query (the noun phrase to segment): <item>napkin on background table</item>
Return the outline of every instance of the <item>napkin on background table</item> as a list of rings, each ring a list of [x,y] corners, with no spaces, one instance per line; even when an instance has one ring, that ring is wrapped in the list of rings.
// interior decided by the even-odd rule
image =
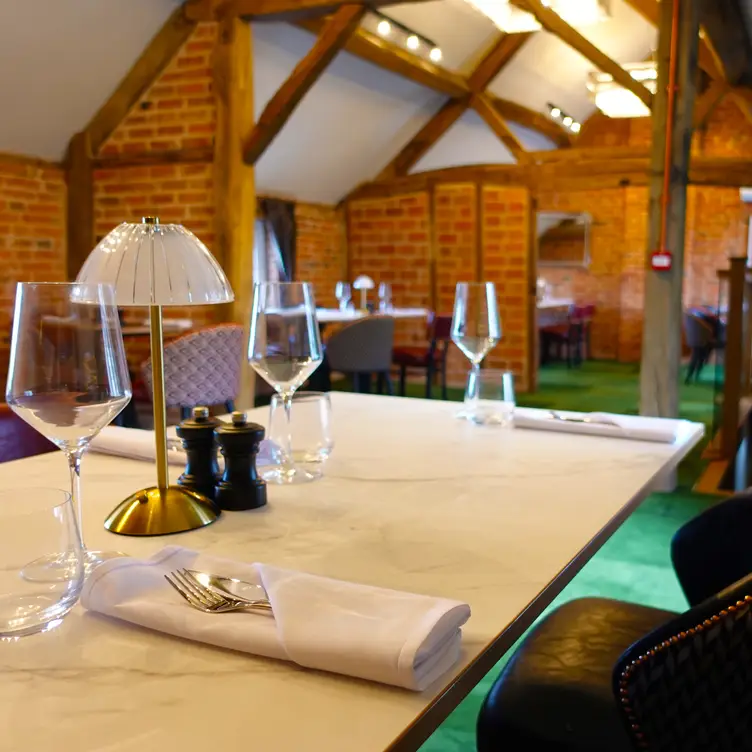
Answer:
[[[565,418],[575,418],[577,421],[556,419],[547,410],[524,408],[516,408],[514,415],[514,427],[583,434],[660,443],[675,443],[678,430],[677,421],[670,422],[663,419],[607,413],[581,413],[566,411],[554,411]],[[587,417],[591,422],[578,422]],[[609,422],[599,423],[600,420]]]
[[[115,426],[107,426],[96,436],[90,441],[89,448],[92,452],[112,455],[132,459],[151,461],[155,461],[155,437],[153,431]],[[167,430],[168,448],[167,456],[169,464],[185,465],[187,460],[185,452],[182,448],[172,448],[170,443],[178,441],[174,426],[169,426]],[[257,459],[257,465],[274,464],[278,447],[272,442],[264,439],[261,443]],[[220,455],[219,460],[221,466],[223,459]]]
[[[361,585],[255,563],[248,564],[209,556],[171,545],[148,560],[125,558],[112,559],[97,567],[87,580],[81,600],[85,608],[166,633],[256,655],[294,662],[301,666],[362,678],[418,691],[423,690],[455,664],[461,653],[461,627],[471,615],[469,606],[461,602]],[[185,567],[262,585],[266,589],[275,616],[247,612],[205,614],[187,605],[164,578],[166,572]]]

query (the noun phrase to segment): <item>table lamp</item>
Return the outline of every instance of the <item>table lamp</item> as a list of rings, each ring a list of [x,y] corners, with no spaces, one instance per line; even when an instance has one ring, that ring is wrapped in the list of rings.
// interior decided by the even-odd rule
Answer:
[[[360,291],[361,310],[365,310],[367,307],[367,291],[375,288],[375,284],[374,281],[366,275],[359,275],[353,283],[353,288]]]
[[[144,217],[141,223],[123,223],[109,233],[88,256],[77,278],[80,283],[109,283],[115,288],[117,305],[123,307],[144,306],[149,308],[151,357],[153,381],[153,409],[156,449],[157,485],[136,492],[120,503],[105,521],[105,528],[117,534],[139,536],[163,535],[195,529],[213,523],[221,513],[212,501],[193,491],[169,483],[166,441],[166,414],[164,384],[162,307],[231,303],[235,295],[221,267],[203,243],[182,225],[162,224],[154,217]]]

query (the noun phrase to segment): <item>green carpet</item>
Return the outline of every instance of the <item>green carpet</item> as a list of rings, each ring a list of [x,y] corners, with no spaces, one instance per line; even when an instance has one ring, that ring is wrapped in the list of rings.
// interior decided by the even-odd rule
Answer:
[[[604,596],[669,609],[683,610],[686,604],[670,564],[669,545],[674,532],[685,522],[715,502],[717,498],[693,493],[690,489],[704,467],[701,457],[703,446],[696,448],[681,465],[679,473],[679,488],[673,493],[656,493],[647,498],[642,504],[565,589],[551,607],[584,596]],[[587,362],[582,368],[569,370],[562,366],[548,366],[541,371],[539,392],[528,395],[518,395],[518,404],[533,407],[637,414],[639,382],[638,366],[605,362]],[[511,652],[490,672],[423,746],[420,752],[470,752],[475,749],[475,723],[482,700]],[[713,414],[713,372],[708,368],[702,383],[681,387],[681,417],[707,424],[710,435]],[[418,384],[409,386],[409,396],[421,396],[424,388]],[[451,399],[462,399],[462,390],[451,390]]]

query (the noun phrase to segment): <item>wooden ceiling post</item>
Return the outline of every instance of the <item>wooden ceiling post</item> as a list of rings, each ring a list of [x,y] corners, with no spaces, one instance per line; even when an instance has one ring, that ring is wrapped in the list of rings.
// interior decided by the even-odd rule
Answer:
[[[65,164],[67,188],[67,224],[66,228],[67,248],[67,275],[69,280],[74,280],[84,262],[95,245],[94,214],[94,190],[92,153],[90,139],[86,130],[74,135],[69,144]]]
[[[213,80],[217,106],[217,123],[214,158],[215,224],[215,254],[226,272],[234,291],[235,300],[225,311],[227,319],[243,325],[248,333],[253,282],[253,260],[256,205],[254,167],[243,161],[243,145],[254,127],[252,59],[252,32],[249,24],[237,18],[227,18],[221,22],[213,66]],[[252,370],[244,359],[239,396],[236,401],[238,409],[254,407],[255,382]]]
[[[696,69],[700,15],[700,0],[675,2],[662,1],[658,53],[658,81],[655,112],[653,118],[653,141],[651,163],[648,245],[647,250],[641,375],[640,380],[640,410],[643,415],[678,418],[683,314],[682,299],[687,185],[689,181],[689,169],[692,123],[697,82]],[[673,9],[676,3],[679,14],[675,87],[677,94],[673,111],[670,105],[669,90],[672,84],[669,80]],[[655,271],[649,268],[651,254],[658,250],[672,253],[672,266],[670,270]]]
[[[282,129],[303,98],[319,78],[358,26],[366,11],[366,7],[358,4],[348,4],[343,6],[326,23],[314,46],[298,64],[285,82],[268,103],[245,144],[244,157],[247,164],[255,164]]]

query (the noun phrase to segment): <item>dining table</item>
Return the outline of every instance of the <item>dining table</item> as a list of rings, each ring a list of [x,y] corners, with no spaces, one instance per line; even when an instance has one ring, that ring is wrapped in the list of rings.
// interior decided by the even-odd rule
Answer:
[[[343,323],[355,321],[365,318],[372,315],[378,315],[387,316],[396,319],[406,319],[427,318],[429,314],[428,309],[422,308],[393,308],[382,311],[375,311],[373,314],[367,311],[352,309],[344,310],[340,309],[316,308],[317,319],[320,324],[335,323]]]
[[[672,430],[673,444],[483,425],[457,419],[457,403],[332,392],[334,448],[321,480],[297,486],[268,486],[268,506],[249,512],[225,513],[211,526],[172,537],[118,537],[103,529],[104,516],[125,496],[155,481],[154,463],[90,453],[83,460],[83,525],[87,546],[146,558],[170,543],[248,562],[256,561],[338,579],[466,602],[473,612],[463,629],[460,661],[423,692],[414,692],[179,639],[75,608],[55,630],[0,644],[0,751],[77,752],[204,752],[213,748],[225,752],[372,752],[417,750],[582,568],[654,487],[660,486],[703,435],[702,424],[644,418],[645,423]],[[0,480],[5,491],[17,489],[19,505],[38,486],[67,487],[67,465],[61,452],[0,464]],[[268,407],[250,410],[249,419],[268,425]]]

